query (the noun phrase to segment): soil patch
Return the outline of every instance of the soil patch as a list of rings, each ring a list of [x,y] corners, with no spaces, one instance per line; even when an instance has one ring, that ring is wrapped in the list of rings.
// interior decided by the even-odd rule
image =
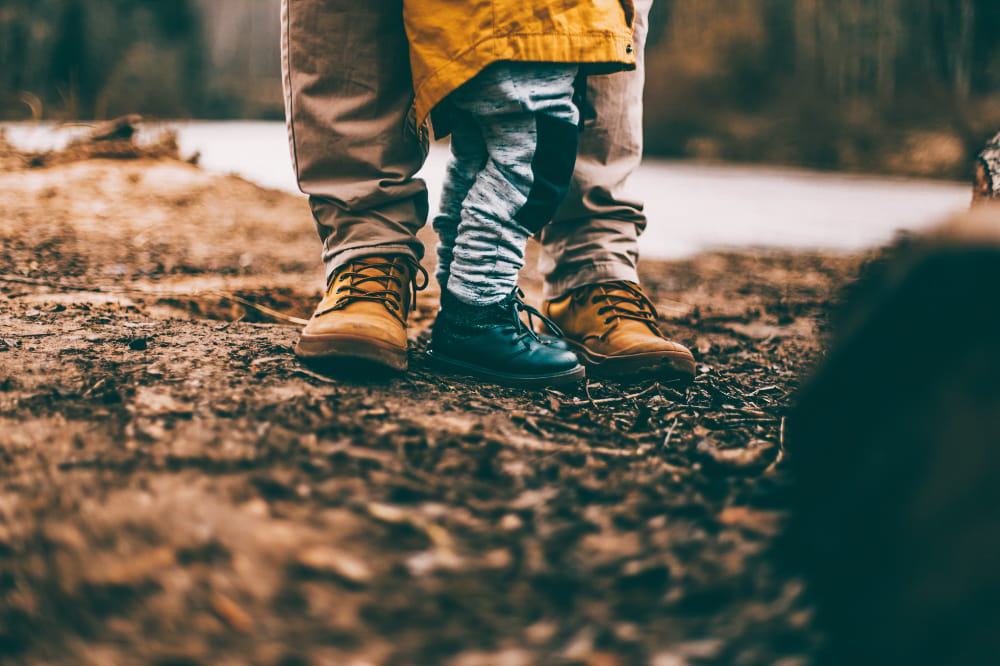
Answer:
[[[771,550],[788,510],[781,433],[791,394],[818,357],[831,296],[855,270],[859,258],[805,254],[719,254],[644,266],[644,280],[668,330],[696,350],[700,372],[694,385],[590,383],[576,392],[531,392],[469,383],[435,373],[422,356],[437,300],[433,289],[423,294],[412,327],[412,370],[403,376],[332,374],[299,365],[290,352],[298,331],[286,317],[307,317],[322,285],[318,246],[304,201],[170,159],[88,159],[32,168],[21,163],[0,174],[0,660],[22,663],[256,663],[655,664],[808,662],[820,640],[801,581],[778,565]],[[537,297],[537,275],[527,274],[524,287]]]

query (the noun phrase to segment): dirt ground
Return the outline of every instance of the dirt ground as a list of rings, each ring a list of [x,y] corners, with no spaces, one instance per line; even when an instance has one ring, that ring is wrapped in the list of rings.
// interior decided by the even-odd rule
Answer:
[[[0,351],[0,662],[112,664],[641,664],[807,664],[822,640],[804,584],[783,566],[773,548],[788,510],[781,433],[791,394],[820,354],[825,317],[834,294],[856,268],[859,258],[763,252],[703,255],[687,261],[644,264],[644,281],[670,332],[696,349],[700,375],[689,389],[659,382],[630,386],[594,382],[573,392],[533,392],[473,384],[436,373],[422,357],[437,298],[433,288],[422,295],[412,328],[412,369],[401,377],[302,367],[291,354],[297,327],[241,302],[305,318],[319,295],[318,244],[303,200],[171,159],[83,160],[32,168],[0,149]],[[529,295],[538,294],[538,278],[530,269],[524,279]]]

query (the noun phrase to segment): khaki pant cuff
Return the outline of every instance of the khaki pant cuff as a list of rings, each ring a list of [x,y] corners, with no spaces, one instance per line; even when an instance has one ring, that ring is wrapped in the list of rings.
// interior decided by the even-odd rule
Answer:
[[[556,280],[546,279],[543,290],[543,296],[545,300],[552,300],[560,298],[572,290],[586,285],[618,281],[628,281],[638,283],[639,279],[637,269],[629,264],[610,261],[594,263],[567,276]]]

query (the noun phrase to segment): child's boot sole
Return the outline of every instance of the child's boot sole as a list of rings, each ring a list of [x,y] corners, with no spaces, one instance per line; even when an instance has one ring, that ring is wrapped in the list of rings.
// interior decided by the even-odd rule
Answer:
[[[428,356],[434,363],[455,373],[465,375],[499,384],[521,388],[543,388],[572,385],[582,382],[586,377],[586,369],[581,365],[566,371],[535,375],[525,375],[501,372],[443,356],[432,351],[427,351]]]

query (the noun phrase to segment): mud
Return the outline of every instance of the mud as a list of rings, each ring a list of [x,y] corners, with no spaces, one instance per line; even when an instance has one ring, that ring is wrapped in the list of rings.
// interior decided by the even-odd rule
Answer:
[[[791,395],[818,356],[831,296],[856,269],[858,257],[763,253],[705,255],[683,262],[645,264],[643,278],[668,330],[696,350],[700,373],[694,385],[592,383],[573,392],[531,392],[474,384],[435,373],[422,356],[437,297],[432,289],[422,295],[412,328],[411,372],[400,377],[302,367],[291,354],[297,328],[238,301],[305,318],[319,294],[318,244],[303,200],[167,158],[77,160],[34,168],[8,159],[0,182],[0,661],[13,663],[294,664],[713,664],[808,663],[822,641],[803,582],[782,566],[772,547],[789,513],[781,430]],[[527,270],[525,288],[537,297],[537,275]]]

